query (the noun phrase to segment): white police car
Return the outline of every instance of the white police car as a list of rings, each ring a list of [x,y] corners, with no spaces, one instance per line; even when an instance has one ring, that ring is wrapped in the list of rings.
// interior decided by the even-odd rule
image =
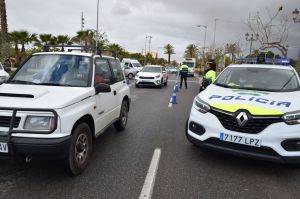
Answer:
[[[277,64],[274,64],[275,60],[266,60],[266,62],[272,62],[272,65],[262,64],[237,64],[229,66],[221,73],[213,84],[209,86],[195,97],[189,118],[186,125],[186,134],[189,141],[196,145],[215,150],[236,155],[280,162],[300,164],[300,92],[299,77],[292,66],[287,65],[288,60],[276,60]],[[285,63],[285,66],[278,64]]]

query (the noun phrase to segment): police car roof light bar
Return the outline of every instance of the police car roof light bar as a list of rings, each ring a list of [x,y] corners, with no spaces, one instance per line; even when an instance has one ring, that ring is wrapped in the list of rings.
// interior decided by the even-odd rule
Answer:
[[[270,58],[258,57],[256,58],[237,58],[237,62],[241,64],[243,63],[250,64],[269,64],[286,65],[290,65],[291,61],[290,59],[278,59]]]

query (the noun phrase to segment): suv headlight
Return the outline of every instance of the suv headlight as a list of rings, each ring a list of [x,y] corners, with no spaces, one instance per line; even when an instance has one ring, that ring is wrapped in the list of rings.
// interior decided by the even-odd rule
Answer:
[[[155,76],[155,78],[160,78],[160,75],[156,75],[158,76]]]
[[[202,100],[197,96],[194,100],[194,106],[199,112],[204,113],[208,113],[206,112],[210,111],[210,107],[208,103],[207,103]]]
[[[282,118],[287,124],[292,125],[300,124],[300,111],[294,111],[296,112],[292,112],[286,113],[285,116],[284,114]]]
[[[27,116],[24,126],[24,129],[28,130],[41,131],[51,131],[55,129],[56,128],[56,124],[55,117],[51,116]]]

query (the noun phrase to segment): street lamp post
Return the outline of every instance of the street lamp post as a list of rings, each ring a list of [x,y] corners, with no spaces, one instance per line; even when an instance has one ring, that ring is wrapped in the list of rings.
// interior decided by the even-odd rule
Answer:
[[[299,15],[299,11],[300,10],[296,9],[292,12],[293,17],[293,21],[296,23],[300,23]]]
[[[205,25],[197,25],[197,27],[201,28],[201,27],[205,28],[204,42],[203,49],[203,57],[204,59],[206,45],[206,38],[207,30],[207,26]]]
[[[202,63],[200,64],[204,64],[205,52],[206,45],[206,41],[207,27],[206,25],[197,25],[197,27],[201,28],[201,27],[205,28],[204,43],[203,48]],[[201,71],[201,67],[200,65],[200,69]]]
[[[149,39],[149,53],[151,53],[151,39],[154,37],[150,36],[148,37]]]
[[[252,33],[251,35],[248,33],[245,34],[246,40],[246,41],[250,41],[250,56],[252,53],[252,47],[253,41],[257,41],[258,40],[254,38],[254,36]],[[258,37],[260,36],[258,34],[255,35],[257,39]]]

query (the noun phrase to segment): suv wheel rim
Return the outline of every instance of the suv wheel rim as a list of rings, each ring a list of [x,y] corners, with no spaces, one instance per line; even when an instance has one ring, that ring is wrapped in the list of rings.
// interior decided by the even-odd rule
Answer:
[[[123,108],[121,119],[123,125],[125,126],[127,122],[127,110],[125,106]]]
[[[84,134],[80,134],[77,139],[76,141],[75,148],[75,157],[78,164],[81,165],[84,163],[87,157],[88,147],[88,139],[86,135]]]

